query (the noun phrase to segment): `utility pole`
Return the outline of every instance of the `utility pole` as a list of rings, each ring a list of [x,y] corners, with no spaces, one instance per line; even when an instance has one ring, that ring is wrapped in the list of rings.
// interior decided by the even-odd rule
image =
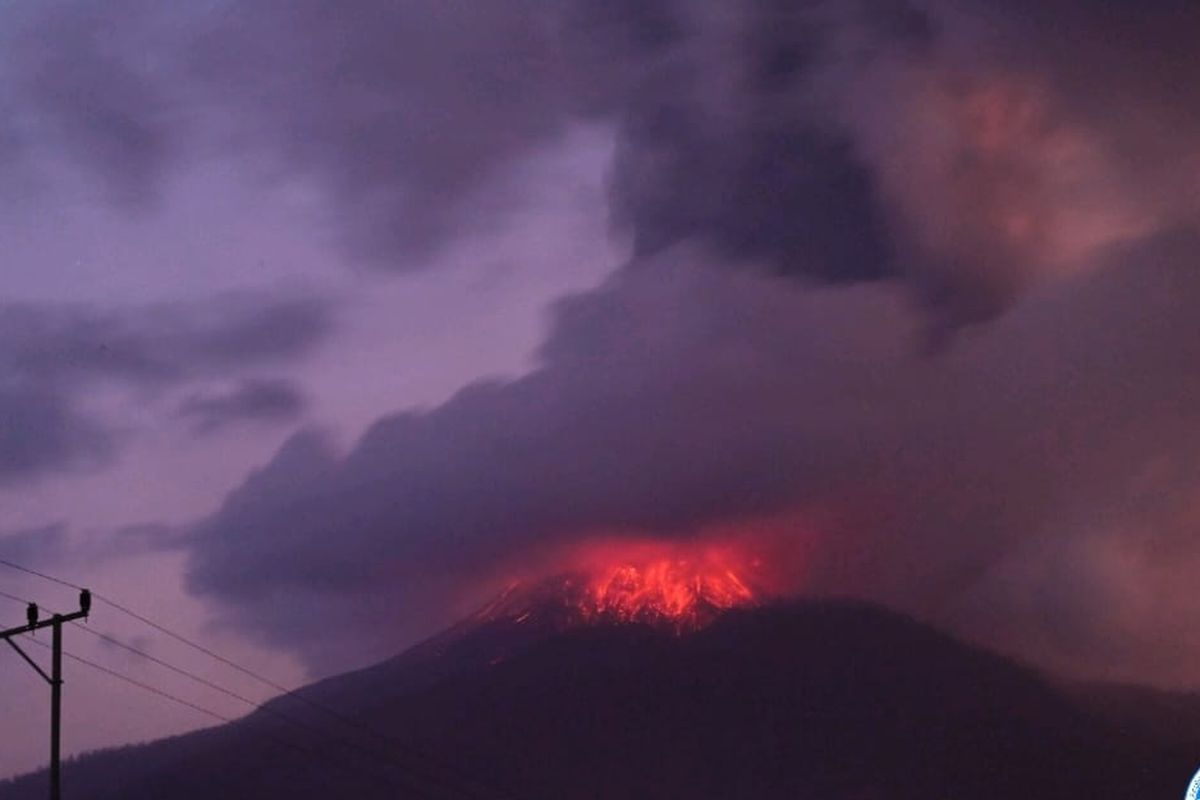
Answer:
[[[36,604],[30,603],[27,609],[27,625],[0,631],[0,638],[7,642],[51,687],[51,736],[50,777],[50,800],[61,800],[60,764],[61,714],[62,664],[62,627],[64,623],[87,618],[91,605],[91,593],[84,588],[79,595],[80,610],[66,615],[55,614],[48,620],[39,620],[39,610]],[[41,629],[47,627],[52,627],[52,667],[49,675],[14,641],[14,637]]]

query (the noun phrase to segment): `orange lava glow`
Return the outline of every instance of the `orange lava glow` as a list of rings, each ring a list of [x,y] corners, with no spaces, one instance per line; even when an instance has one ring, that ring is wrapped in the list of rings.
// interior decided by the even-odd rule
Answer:
[[[568,559],[561,600],[572,609],[571,617],[579,623],[640,623],[669,627],[681,631],[701,627],[726,610],[760,603],[759,579],[762,563],[745,548],[728,543],[662,542],[639,540],[592,541],[578,549]]]
[[[585,619],[596,618],[630,622],[668,620],[685,627],[693,627],[719,611],[755,603],[755,595],[731,565],[715,559],[664,558],[639,564],[621,563],[608,566],[589,576],[580,609]]]
[[[812,539],[800,524],[786,519],[777,529],[741,530],[716,529],[695,538],[669,540],[616,536],[598,537],[539,554],[537,558],[513,562],[499,586],[499,593],[473,615],[476,620],[514,624],[533,629],[563,629],[583,625],[642,624],[683,633],[706,626],[727,611],[767,604],[801,592]]]

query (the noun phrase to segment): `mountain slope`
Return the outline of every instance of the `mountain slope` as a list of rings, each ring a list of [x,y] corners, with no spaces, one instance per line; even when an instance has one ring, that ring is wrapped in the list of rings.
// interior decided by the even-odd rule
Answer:
[[[321,682],[303,691],[318,704],[339,709],[389,737],[386,743],[328,721],[352,746],[315,733],[297,735],[263,711],[241,722],[144,746],[94,754],[68,766],[64,780],[72,798],[290,798],[404,796],[405,771],[384,766],[393,758],[408,765],[411,747],[530,798],[987,798],[1172,798],[1180,796],[1199,753],[1121,723],[1111,713],[1094,714],[1037,675],[998,656],[967,647],[916,622],[876,608],[837,603],[810,603],[729,611],[698,631],[682,635],[644,624],[571,627],[508,616],[477,618],[376,667]],[[0,798],[18,800],[43,796],[41,778],[29,776],[0,787]],[[278,745],[277,737],[337,758],[345,771],[331,770],[325,760]],[[292,699],[282,697],[270,710],[320,720]],[[415,788],[432,787],[433,766]],[[473,796],[449,792],[427,796]]]

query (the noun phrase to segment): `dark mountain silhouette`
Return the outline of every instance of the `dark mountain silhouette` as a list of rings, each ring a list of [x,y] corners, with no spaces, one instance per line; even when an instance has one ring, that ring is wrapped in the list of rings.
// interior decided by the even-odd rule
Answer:
[[[533,604],[511,598],[389,661],[314,684],[301,691],[310,702],[341,711],[385,737],[370,736],[287,696],[237,723],[160,741],[87,755],[65,766],[64,785],[71,800],[456,797],[586,798],[804,798],[838,800],[881,798],[1054,798],[1178,798],[1200,756],[1194,731],[1172,730],[1195,716],[1162,714],[1174,696],[1153,692],[1161,708],[1101,687],[1062,687],[1026,667],[957,641],[910,619],[874,607],[840,602],[809,602],[727,611],[699,630],[682,635],[655,624],[570,624],[548,597]],[[0,786],[0,799],[43,798],[44,774],[34,774]],[[441,789],[462,772],[482,781],[463,791]],[[307,720],[316,730],[297,730],[277,717]],[[482,786],[506,787],[507,796]]]

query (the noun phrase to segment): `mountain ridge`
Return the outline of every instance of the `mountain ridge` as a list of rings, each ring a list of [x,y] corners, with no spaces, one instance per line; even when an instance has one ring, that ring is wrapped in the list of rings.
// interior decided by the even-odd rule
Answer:
[[[862,798],[881,797],[1065,798],[1173,797],[1181,795],[1198,752],[1137,730],[1123,730],[1120,718],[1098,713],[1038,673],[897,613],[857,602],[807,601],[727,610],[702,629],[682,634],[645,624],[598,624],[562,630],[532,627],[508,617],[474,618],[373,667],[319,681],[300,691],[311,702],[343,711],[406,752],[418,751],[520,797]],[[364,774],[317,773],[317,766],[269,745],[263,735],[284,731],[260,711],[236,723],[146,745],[84,756],[64,768],[71,796],[88,800],[223,797],[391,797],[395,791],[365,773],[404,776],[357,759]],[[0,785],[0,798],[18,800],[42,796],[37,774]],[[320,736],[292,740],[354,761],[351,752]],[[281,697],[268,706],[297,713],[295,698]]]

